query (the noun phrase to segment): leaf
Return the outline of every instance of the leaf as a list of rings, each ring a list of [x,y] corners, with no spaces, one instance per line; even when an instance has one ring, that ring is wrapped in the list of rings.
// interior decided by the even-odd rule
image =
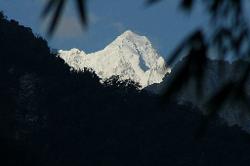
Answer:
[[[239,80],[229,81],[222,87],[212,96],[208,100],[205,105],[205,108],[207,108],[207,113],[208,113],[205,119],[202,123],[200,127],[197,131],[197,136],[202,136],[206,130],[210,121],[222,108],[225,104],[227,102],[231,103],[229,104],[234,104],[239,103],[244,107],[250,110],[249,98],[246,92],[245,87],[248,80],[249,79],[250,65],[248,65],[247,68],[240,78]]]
[[[177,68],[176,74],[175,72],[173,76],[173,74],[167,77],[169,77],[169,82],[166,84],[168,84],[165,90],[164,89],[164,94],[162,96],[162,101],[165,102],[166,98],[172,97],[173,95],[183,88],[186,83],[188,82],[190,73],[189,74],[188,63],[186,60],[185,62],[183,62],[179,68],[178,70]]]
[[[78,11],[81,22],[85,27],[87,24],[86,9],[86,4],[85,0],[76,0],[76,4],[78,8]]]
[[[190,11],[192,8],[193,4],[193,0],[182,0],[181,5],[181,7],[182,9]]]
[[[60,0],[56,8],[56,10],[53,16],[52,20],[50,24],[50,25],[48,33],[50,37],[53,33],[58,24],[59,19],[61,18],[62,12],[63,9],[65,4],[65,0]]]
[[[67,1],[68,0],[48,0],[47,4],[45,5],[44,9],[41,14],[41,16],[43,19],[47,17],[49,14],[49,13],[53,12],[52,17],[52,19],[49,26],[48,31],[48,35],[49,37],[52,36],[57,26],[60,19],[65,5]],[[86,26],[88,21],[87,22],[86,9],[86,0],[75,0],[76,4],[76,6],[79,16],[81,22],[83,26]]]
[[[221,88],[211,97],[209,99],[206,103],[205,106],[206,109],[207,107],[207,114],[202,121],[199,127],[196,131],[195,136],[195,138],[199,139],[199,138],[203,137],[207,130],[209,124],[211,120],[212,119],[213,119],[218,112],[220,110],[221,110],[226,101],[229,97],[230,93],[232,92],[231,90],[233,86],[233,83],[231,82],[229,82]]]
[[[174,63],[178,60],[180,59],[181,55],[181,53],[187,49],[191,48],[195,44],[200,40],[201,36],[203,36],[203,34],[201,30],[199,29],[195,31],[185,39],[183,41],[169,57],[171,57],[168,60],[168,64],[172,65]]]
[[[146,0],[146,4],[149,5],[151,5],[161,1],[162,0]]]
[[[44,18],[50,13],[48,12],[52,12],[51,11],[56,5],[59,1],[57,0],[48,0],[48,1],[45,7],[44,8],[44,9],[41,14],[41,17]]]

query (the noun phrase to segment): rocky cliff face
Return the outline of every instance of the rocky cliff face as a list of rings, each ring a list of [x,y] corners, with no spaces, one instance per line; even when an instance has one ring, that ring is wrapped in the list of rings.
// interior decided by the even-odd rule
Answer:
[[[92,70],[104,81],[108,79],[113,76],[119,76],[119,80],[126,80],[130,79],[138,83],[143,88],[154,83],[160,83],[165,75],[170,72],[170,69],[166,67],[166,64],[164,60],[155,50],[150,42],[145,36],[141,36],[131,31],[126,31],[115,39],[115,40],[102,50],[94,53],[87,54],[84,52],[77,49],[72,49],[68,51],[59,50],[59,57],[65,60],[66,63],[73,68],[77,70],[84,71],[85,68]]]

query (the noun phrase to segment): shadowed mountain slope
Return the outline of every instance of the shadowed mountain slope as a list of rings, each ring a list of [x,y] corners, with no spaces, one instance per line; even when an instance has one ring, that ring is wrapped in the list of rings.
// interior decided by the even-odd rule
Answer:
[[[1,165],[49,166],[108,165],[172,165],[212,166],[219,165],[249,165],[250,161],[249,155],[250,151],[249,136],[235,127],[230,128],[213,122],[202,139],[194,139],[194,133],[202,120],[202,116],[195,109],[188,105],[179,105],[174,102],[170,102],[164,106],[159,104],[158,97],[143,91],[137,91],[133,82],[119,82],[117,77],[107,81],[114,83],[100,84],[97,76],[90,72],[80,73],[70,71],[69,67],[61,60],[51,53],[46,41],[40,37],[34,35],[30,29],[20,25],[14,20],[8,21],[0,12],[0,74],[1,78],[0,85],[0,139]]]

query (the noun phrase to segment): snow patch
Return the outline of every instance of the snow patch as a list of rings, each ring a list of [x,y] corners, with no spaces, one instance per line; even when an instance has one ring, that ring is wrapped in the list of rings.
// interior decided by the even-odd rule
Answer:
[[[170,73],[170,69],[166,65],[165,61],[155,50],[150,42],[145,36],[141,36],[129,30],[123,33],[119,36],[111,43],[102,50],[93,53],[87,54],[85,52],[75,48],[68,51],[59,50],[58,55],[61,58],[70,66],[74,69],[78,71],[84,71],[85,68],[92,70],[99,76],[102,82],[114,76],[119,76],[119,80],[131,80],[138,83],[142,89],[152,84],[161,82],[166,74]]]

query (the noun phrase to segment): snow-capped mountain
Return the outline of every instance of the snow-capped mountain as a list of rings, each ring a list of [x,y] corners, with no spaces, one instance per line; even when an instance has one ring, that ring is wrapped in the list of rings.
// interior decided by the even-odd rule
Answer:
[[[163,79],[166,74],[170,72],[170,68],[167,68],[166,64],[164,60],[156,51],[152,46],[150,42],[145,36],[141,36],[133,32],[128,30],[123,33],[119,36],[111,43],[102,50],[100,51],[88,54],[75,48],[67,51],[60,50],[58,56],[63,59],[66,63],[74,69],[80,71],[84,71],[84,69],[88,69],[92,70],[100,77],[103,82],[113,76],[119,76],[119,80],[125,80],[129,79],[138,83],[143,88],[149,85],[156,83],[160,83]]]

